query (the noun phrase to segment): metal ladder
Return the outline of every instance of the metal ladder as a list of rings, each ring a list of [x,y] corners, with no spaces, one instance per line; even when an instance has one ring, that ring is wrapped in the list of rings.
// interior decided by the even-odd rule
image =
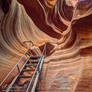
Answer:
[[[19,62],[14,66],[16,67],[12,69],[9,73],[8,75],[3,82],[8,78],[10,73],[12,73],[14,69],[17,67],[18,73],[9,85],[3,90],[1,91],[4,92],[35,92],[37,85],[40,75],[42,67],[43,61],[44,63],[45,56],[43,54],[46,53],[46,45],[45,43],[43,50],[44,51],[41,53],[44,53],[40,56],[30,56],[25,54],[28,52],[28,51],[27,49],[26,53],[24,53],[24,56],[28,57],[27,58],[25,62],[21,68],[20,68],[18,64],[19,64]],[[23,85],[22,83],[21,85],[20,81],[22,80],[26,80]],[[23,57],[22,55],[21,60]]]

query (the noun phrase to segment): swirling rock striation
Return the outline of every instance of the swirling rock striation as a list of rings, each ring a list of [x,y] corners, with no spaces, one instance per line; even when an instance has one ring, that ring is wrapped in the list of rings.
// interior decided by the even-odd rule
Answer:
[[[72,2],[68,0],[69,2],[66,2],[67,0],[30,0],[17,0],[19,1],[13,0],[0,0],[1,4],[0,5],[0,69],[0,77],[1,75],[0,82],[2,81],[2,80],[22,55],[27,48],[26,48],[22,42],[32,40],[36,46],[37,46],[41,49],[43,45],[42,43],[45,42],[47,43],[47,49],[46,58],[44,62],[42,71],[38,90],[42,92],[52,92],[50,91],[57,92],[82,92],[80,91],[86,92],[90,92],[92,89],[91,85],[91,81],[89,82],[92,76],[91,71],[92,67],[91,66],[91,62],[92,56],[91,58],[92,43],[91,38],[92,40],[92,20],[91,22],[92,14],[92,2],[91,0],[85,1]],[[16,75],[12,74],[11,78]],[[70,4],[68,3],[70,2],[72,3]],[[8,82],[11,80],[7,81]]]

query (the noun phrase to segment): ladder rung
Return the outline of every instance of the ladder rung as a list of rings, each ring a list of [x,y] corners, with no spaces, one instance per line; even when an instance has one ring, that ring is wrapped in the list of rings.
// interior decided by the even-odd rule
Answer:
[[[40,61],[38,59],[32,60],[34,59],[30,60],[30,62],[33,61]]]
[[[30,59],[38,59],[42,57],[40,56],[34,56],[30,57]]]
[[[23,69],[22,72],[33,71],[35,70],[33,69]]]
[[[30,76],[20,75],[19,78],[31,78],[33,76]]]
[[[38,59],[30,59],[29,62],[38,62],[40,60]]]
[[[37,64],[26,64],[26,66],[37,66]]]
[[[28,62],[34,63],[38,63],[40,61],[36,60],[32,60]]]
[[[38,63],[40,61],[30,61],[33,63]]]

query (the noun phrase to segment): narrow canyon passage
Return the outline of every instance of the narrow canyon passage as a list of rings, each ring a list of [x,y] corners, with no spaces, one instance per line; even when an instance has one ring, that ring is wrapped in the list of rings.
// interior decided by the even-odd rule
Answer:
[[[40,92],[92,92],[92,76],[91,72],[92,68],[92,61],[91,63],[92,55],[92,1],[90,0],[55,0],[24,0],[0,0],[0,82],[3,82],[2,81],[7,74],[11,69],[17,62],[27,48],[24,44],[24,41],[29,41],[31,40],[35,45],[41,49],[44,45],[43,42],[47,43],[46,56],[42,69],[38,90]],[[5,83],[9,83],[11,80],[16,74],[14,72],[8,81]]]

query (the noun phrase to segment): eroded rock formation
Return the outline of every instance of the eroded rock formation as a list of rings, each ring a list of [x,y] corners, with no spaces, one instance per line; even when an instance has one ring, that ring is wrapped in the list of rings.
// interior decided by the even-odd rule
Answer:
[[[66,0],[17,0],[19,1],[14,0],[0,0],[0,83],[3,79],[18,60],[22,55],[27,48],[24,46],[23,42],[26,41],[32,40],[37,47],[38,45],[40,49],[44,42],[48,43],[47,44],[47,48],[46,59],[45,59],[40,79],[39,88],[38,90],[42,92],[67,92],[91,92],[92,90],[92,80],[91,82],[92,76],[91,72],[92,68],[91,63],[92,55],[91,57],[92,47],[92,1],[90,0],[82,0],[75,2],[70,2],[73,0],[68,0],[69,2]],[[15,75],[13,73],[13,75],[11,77]]]

